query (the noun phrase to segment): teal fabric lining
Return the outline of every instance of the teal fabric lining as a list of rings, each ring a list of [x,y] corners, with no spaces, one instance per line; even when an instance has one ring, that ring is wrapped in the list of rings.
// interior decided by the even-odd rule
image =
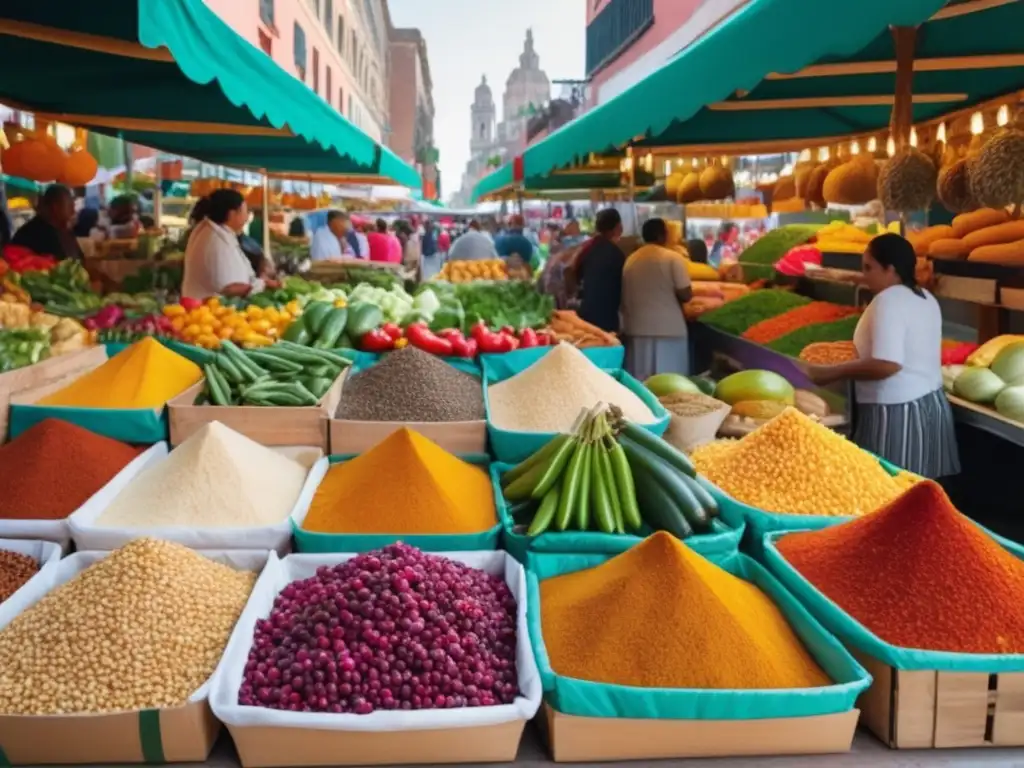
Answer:
[[[452,551],[494,551],[500,549],[501,527],[500,519],[492,528],[482,532],[467,534],[423,534],[417,535],[395,534],[338,534],[316,533],[304,530],[291,520],[297,551],[301,553],[359,553],[381,548],[400,541],[425,551],[437,552]],[[482,454],[469,454],[458,457],[487,471],[490,463],[490,457]],[[355,455],[330,455],[329,460],[332,465],[354,459]],[[501,496],[500,487],[492,484],[493,498],[496,510]]]
[[[643,540],[642,536],[573,531],[545,533],[537,537],[529,537],[514,530],[514,522],[510,513],[510,506],[501,493],[500,476],[513,465],[494,463],[490,469],[493,483],[496,493],[496,503],[502,527],[503,548],[520,562],[526,565],[530,551],[540,552],[614,555],[623,552]],[[683,541],[693,550],[707,557],[718,557],[736,554],[743,535],[743,522],[739,529],[734,529],[716,519],[713,523],[714,533],[693,536]]]
[[[146,709],[138,712],[138,719],[140,740],[144,762],[151,764],[161,764],[166,762],[162,741],[160,722],[160,710]]]
[[[1003,673],[1024,671],[1024,654],[973,654],[902,648],[889,644],[873,633],[820,591],[786,560],[776,547],[776,542],[783,536],[797,531],[771,531],[764,536],[763,557],[769,570],[819,621],[843,643],[901,670],[932,670],[958,672]],[[978,526],[1019,559],[1024,560],[1024,547],[996,535]]]
[[[54,418],[78,425],[95,433],[128,443],[143,445],[149,445],[168,439],[168,423],[166,408],[152,409],[104,409],[63,406],[25,405],[12,404],[10,408],[9,437],[13,439],[36,424],[48,418]]]
[[[556,436],[554,433],[522,432],[500,429],[491,423],[488,389],[489,384],[505,380],[519,371],[496,381],[490,381],[487,361],[484,365],[484,387],[483,391],[487,418],[487,428],[492,452],[498,461],[510,464],[521,462]],[[624,386],[638,396],[648,407],[657,419],[654,423],[642,426],[654,434],[660,436],[664,434],[670,422],[670,415],[653,394],[642,384],[622,369],[605,370]]]
[[[528,627],[547,702],[559,713],[587,717],[657,719],[736,720],[798,717],[840,713],[852,710],[858,695],[871,684],[871,676],[771,574],[752,560],[740,554],[712,560],[729,572],[755,584],[775,602],[817,662],[835,683],[830,686],[812,689],[742,690],[647,689],[586,681],[562,676],[553,671],[544,645],[540,614],[540,580],[593,567],[610,558],[599,555],[555,555],[530,552],[527,575],[528,593]]]

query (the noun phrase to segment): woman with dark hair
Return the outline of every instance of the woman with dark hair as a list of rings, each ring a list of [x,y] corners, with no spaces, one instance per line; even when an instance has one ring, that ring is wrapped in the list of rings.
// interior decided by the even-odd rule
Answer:
[[[859,359],[838,365],[809,367],[808,374],[819,385],[848,379],[854,382],[855,407],[853,439],[857,444],[900,467],[925,477],[935,478],[959,474],[960,468],[952,411],[942,389],[941,360],[942,314],[936,299],[917,284],[915,274],[916,257],[910,242],[891,232],[872,239],[863,257],[863,283],[875,296],[858,323],[853,337]]]
[[[248,219],[248,212],[244,197],[236,191],[222,188],[208,196],[203,207],[198,203],[193,212],[206,215],[196,225],[189,238],[184,261],[184,273],[182,296],[201,300],[214,295],[245,296],[252,292],[262,291],[269,283],[259,278],[239,242],[239,237]]]
[[[613,208],[605,208],[596,215],[596,235],[581,247],[565,274],[566,291],[570,295],[580,294],[579,316],[584,320],[614,334],[619,331],[620,319],[619,311],[622,293],[623,271],[626,258],[618,243],[623,233],[623,224],[619,211]]]

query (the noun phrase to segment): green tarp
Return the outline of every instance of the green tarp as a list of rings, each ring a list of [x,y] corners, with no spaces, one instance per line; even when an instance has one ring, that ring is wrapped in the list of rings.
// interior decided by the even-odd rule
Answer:
[[[4,2],[0,8],[0,100],[167,152],[232,167],[268,170],[272,173],[383,176],[405,186],[418,187],[421,182],[415,170],[358,129],[310,89],[237,34],[199,0],[67,0],[63,2]],[[213,124],[222,128],[213,130],[181,123]],[[59,44],[53,41],[55,32],[65,33]]]
[[[592,152],[603,153],[632,141],[638,146],[680,147],[807,140],[807,144],[887,129],[891,111],[889,104],[849,105],[842,97],[891,97],[895,88],[895,71],[867,74],[836,74],[788,79],[768,78],[771,73],[795,73],[813,65],[858,62],[893,62],[894,48],[889,26],[921,26],[916,47],[917,60],[1024,53],[1024,2],[1012,2],[954,16],[958,3],[949,3],[945,18],[930,20],[948,3],[944,0],[862,0],[855,4],[812,0],[753,0],[645,79],[531,147],[523,154],[526,176],[542,175],[580,162]],[[937,118],[1024,89],[1024,68],[1007,64],[977,66],[965,68],[915,72],[914,93],[930,102],[914,104],[914,122]],[[736,111],[708,108],[721,102],[841,98],[825,106],[774,108]]]
[[[514,184],[513,171],[513,165],[509,162],[486,176],[477,183],[473,189],[471,201],[476,202],[486,197],[512,188]]]
[[[563,193],[568,191],[602,189],[617,189],[624,185],[619,171],[595,171],[589,172],[560,173],[547,176],[537,176],[526,179],[522,184],[522,191],[527,194]],[[502,168],[480,181],[473,191],[472,202],[477,202],[484,197],[513,188],[511,180],[511,166],[504,166],[509,169],[509,174],[502,174]],[[492,181],[492,177],[497,175],[500,177]],[[503,183],[505,176],[510,180]]]

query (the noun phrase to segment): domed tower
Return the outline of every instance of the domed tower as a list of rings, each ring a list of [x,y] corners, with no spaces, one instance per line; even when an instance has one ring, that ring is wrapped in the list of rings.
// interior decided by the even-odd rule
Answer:
[[[519,66],[514,69],[507,80],[503,98],[503,119],[506,124],[503,139],[515,145],[525,146],[526,125],[530,116],[543,108],[550,99],[550,82],[548,76],[540,67],[539,57],[535,50],[532,29],[527,29],[523,51],[519,58]]]
[[[475,90],[474,102],[471,108],[472,129],[471,138],[471,154],[474,156],[490,152],[494,142],[494,135],[496,119],[496,109],[491,89],[487,82],[486,76],[483,76],[480,84]]]

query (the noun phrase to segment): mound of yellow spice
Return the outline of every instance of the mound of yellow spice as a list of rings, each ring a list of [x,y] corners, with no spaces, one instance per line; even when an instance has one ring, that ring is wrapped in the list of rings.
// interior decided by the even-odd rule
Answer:
[[[167,348],[152,338],[146,338],[132,345],[90,372],[73,381],[70,385],[40,400],[39,405],[118,409],[158,408],[201,380],[203,373],[198,365]]]
[[[366,453],[346,462],[333,465],[317,489],[302,527],[305,531],[325,533],[439,534],[461,534],[482,532],[496,526],[496,513],[493,488],[487,472],[452,455],[419,433],[403,427]]]
[[[560,675],[597,682],[651,688],[740,689],[812,688],[831,684],[772,601],[758,587],[714,565],[665,532],[657,532],[629,550],[593,568],[544,580],[540,585],[542,633],[551,666]]]
[[[835,516],[859,516],[873,511],[899,495],[904,487],[892,478],[873,457],[848,440],[793,408],[789,409],[738,441],[697,448],[691,456],[698,471],[734,499],[756,508],[772,513]]]

